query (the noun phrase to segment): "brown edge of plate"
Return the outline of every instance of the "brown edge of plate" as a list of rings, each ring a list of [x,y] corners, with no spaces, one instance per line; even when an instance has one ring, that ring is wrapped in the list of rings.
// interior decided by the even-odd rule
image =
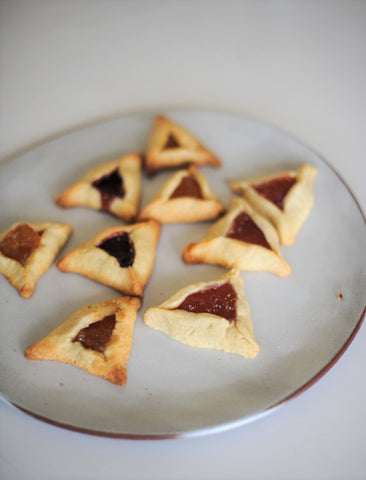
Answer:
[[[56,421],[30,411],[12,402],[9,403],[24,413],[36,419],[49,424],[53,426],[69,430],[74,432],[107,438],[131,440],[164,440],[182,438],[193,436],[201,436],[211,433],[222,431],[228,430],[232,428],[230,422],[225,429],[219,426],[210,428],[205,428],[193,431],[194,435],[191,435],[190,432],[184,432],[168,434],[139,434],[117,433],[100,431],[71,425]],[[325,375],[337,362],[343,355],[351,344],[360,329],[366,313],[366,305],[359,320],[346,341],[339,351],[335,355],[324,367],[305,383],[289,395],[268,407],[263,412],[264,414],[269,413],[279,407],[302,394],[311,387]],[[253,418],[249,417],[245,417],[242,422],[234,422],[238,427],[260,418],[260,415],[253,415]]]

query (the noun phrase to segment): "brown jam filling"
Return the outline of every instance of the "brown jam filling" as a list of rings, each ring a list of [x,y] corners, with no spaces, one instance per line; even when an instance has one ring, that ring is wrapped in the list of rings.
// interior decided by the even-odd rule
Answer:
[[[236,306],[237,296],[234,289],[230,283],[223,283],[225,284],[211,286],[189,295],[185,299],[176,309],[183,310],[195,313],[208,313],[223,317],[229,321],[235,321],[236,317]]]
[[[105,317],[101,320],[93,323],[87,327],[79,331],[79,332],[73,340],[73,342],[80,342],[84,348],[91,349],[101,353],[104,353],[110,339],[116,323],[115,316],[114,314]]]
[[[117,259],[121,267],[128,267],[132,266],[134,261],[135,255],[135,250],[133,242],[127,232],[121,232],[113,235],[102,242],[98,245],[98,247]]]
[[[184,197],[191,197],[195,198],[202,199],[203,197],[200,186],[196,180],[196,179],[190,176],[187,176],[183,178],[178,186],[170,196],[170,199]]]
[[[32,253],[38,246],[40,242],[41,234],[35,231],[33,228],[26,224],[20,224],[10,231],[3,239],[0,244],[0,250],[2,254],[17,261],[24,266],[27,260]]]
[[[287,194],[291,188],[296,182],[296,177],[286,174],[279,177],[274,178],[266,182],[260,184],[256,184],[252,185],[255,190],[261,195],[273,203],[279,208],[283,211],[284,205],[284,201]]]
[[[124,187],[123,180],[117,168],[113,171],[92,182],[92,186],[99,190],[101,197],[102,205],[101,209],[104,211],[109,211],[111,203],[116,197],[123,198],[126,192]]]
[[[269,243],[267,241],[265,236],[262,231],[255,223],[247,213],[241,211],[235,218],[229,230],[226,235],[226,237],[257,245],[258,245],[271,250]]]
[[[178,142],[173,134],[169,134],[168,138],[163,148],[163,150],[169,149],[173,149],[180,148],[181,145]]]

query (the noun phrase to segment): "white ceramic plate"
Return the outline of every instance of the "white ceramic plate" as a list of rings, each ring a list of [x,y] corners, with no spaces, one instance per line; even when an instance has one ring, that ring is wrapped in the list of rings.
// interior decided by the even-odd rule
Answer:
[[[119,387],[73,366],[55,362],[26,360],[23,355],[25,348],[47,334],[82,306],[119,296],[118,292],[76,274],[61,273],[54,264],[39,281],[32,299],[22,299],[4,276],[0,275],[0,336],[2,340],[0,359],[0,382],[2,398],[43,420],[78,431],[123,438],[158,438],[196,435],[215,432],[245,423],[270,412],[311,385],[323,375],[342,354],[360,327],[365,310],[366,272],[366,239],[364,218],[353,196],[332,168],[318,155],[294,139],[271,126],[238,116],[203,111],[174,111],[167,114],[188,128],[222,159],[223,169],[204,168],[203,172],[219,198],[228,206],[232,195],[227,185],[230,180],[274,173],[308,162],[319,167],[315,183],[315,204],[293,247],[282,248],[283,255],[292,266],[292,274],[284,279],[268,273],[244,272],[244,289],[250,305],[255,334],[262,351],[253,361],[222,352],[190,348],[144,325],[142,317],[148,307],[158,305],[181,287],[202,280],[213,280],[225,273],[224,269],[208,265],[186,266],[179,257],[186,244],[202,238],[208,227],[207,223],[164,226],[153,273],[145,290],[144,303],[136,321],[126,386]],[[53,203],[55,196],[93,166],[132,151],[144,151],[154,113],[121,117],[77,131],[51,141],[23,154],[0,168],[0,231],[6,230],[14,221],[50,221],[70,222],[76,230],[60,255],[107,227],[120,223],[118,219],[99,212],[81,208],[62,210]],[[162,173],[150,179],[144,176],[142,206],[172,173]]]

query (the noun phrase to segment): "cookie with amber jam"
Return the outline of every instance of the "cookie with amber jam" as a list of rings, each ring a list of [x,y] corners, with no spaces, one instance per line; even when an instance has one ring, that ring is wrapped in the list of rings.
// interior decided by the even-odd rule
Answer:
[[[141,193],[141,172],[142,160],[140,154],[128,154],[120,159],[102,164],[92,169],[87,173],[78,181],[60,194],[55,200],[56,204],[64,208],[79,207],[85,207],[106,212],[130,222],[135,220],[138,212]]]
[[[20,222],[13,225],[6,231],[0,234],[0,271],[19,292],[22,298],[30,298],[34,293],[37,282],[42,275],[47,271],[66,242],[73,231],[72,225],[48,222],[31,223],[27,222]]]
[[[268,220],[259,214],[243,199],[234,196],[231,202],[230,209],[224,216],[211,226],[205,238],[198,242],[187,245],[182,254],[182,257],[186,264],[205,263],[218,265],[228,268],[236,267],[241,270],[254,271],[267,271],[282,276],[288,275],[292,270],[283,257],[279,249],[279,244],[277,232]]]
[[[131,348],[134,325],[138,309],[141,307],[141,300],[136,297],[124,297],[119,299],[104,302],[81,308],[44,338],[27,348],[24,354],[27,359],[34,360],[54,360],[74,365],[90,373],[101,377],[117,385],[125,385],[127,378],[127,371],[126,367]]]
[[[280,242],[285,245],[293,245],[297,235],[308,216],[314,203],[313,186],[313,181],[318,169],[310,164],[305,164],[300,167],[298,171],[289,171],[283,172],[277,175],[250,181],[236,181],[229,184],[232,190],[242,195],[256,210],[267,218],[274,225],[278,232]]]
[[[150,308],[145,312],[144,321],[149,327],[159,330],[174,339],[193,347],[212,349],[235,353],[248,358],[254,358],[259,353],[259,346],[254,336],[252,322],[250,316],[250,308],[243,290],[243,280],[238,270],[234,269],[215,281],[197,283],[183,288],[159,306]]]
[[[153,124],[146,152],[145,165],[146,172],[150,175],[162,170],[181,167],[194,164],[200,167],[205,166],[220,167],[222,162],[210,151],[188,130],[179,124],[164,116],[160,115],[155,118]]]
[[[128,295],[142,296],[144,288],[149,278],[153,268],[156,250],[161,230],[161,226],[155,219],[130,225],[111,227],[101,232],[90,240],[83,243],[75,249],[65,255],[57,264],[58,268],[64,272],[74,272],[111,287]]]
[[[140,213],[139,219],[142,220],[153,218],[162,223],[176,223],[195,222],[215,219],[224,211],[224,207],[218,200],[213,192],[204,176],[194,165],[187,169],[179,170],[170,178],[165,182],[155,197]]]

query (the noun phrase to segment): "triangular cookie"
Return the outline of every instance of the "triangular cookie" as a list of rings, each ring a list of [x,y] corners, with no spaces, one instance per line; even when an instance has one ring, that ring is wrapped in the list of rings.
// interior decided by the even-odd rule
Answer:
[[[94,168],[84,175],[80,180],[60,194],[56,199],[56,204],[64,208],[79,207],[85,207],[110,213],[129,222],[133,221],[137,217],[141,192],[141,172],[142,160],[140,154],[128,154],[120,159],[108,162],[100,165]]]
[[[176,223],[195,222],[215,219],[224,211],[224,207],[217,199],[203,174],[199,172],[197,168],[193,165],[187,169],[178,171],[165,183],[152,201],[140,212],[139,219],[142,220],[153,218],[162,223]]]
[[[211,166],[217,168],[221,166],[220,160],[213,155],[213,153],[206,149],[196,137],[185,128],[168,118],[163,116],[157,116],[154,121],[146,153],[145,166],[146,172],[150,175],[164,169],[175,168],[193,164],[200,166]]]
[[[238,354],[250,358],[256,356],[259,351],[259,346],[254,337],[249,306],[243,290],[243,280],[238,270],[233,269],[215,281],[199,283],[185,287],[159,306],[150,308],[145,312],[144,321],[148,326],[163,332],[172,338],[186,344],[194,347],[214,349]]]
[[[279,235],[280,242],[285,245],[292,245],[295,241],[296,236],[309,214],[314,202],[313,189],[313,181],[317,172],[317,168],[308,164],[304,164],[297,172],[291,171],[287,171],[277,175],[250,181],[239,181],[230,183],[230,188],[234,191],[244,196],[252,205],[256,210],[270,220],[277,230]]]
[[[241,270],[260,271],[268,271],[283,277],[291,273],[291,268],[281,255],[279,248],[278,236],[274,228],[267,219],[259,214],[243,199],[236,197],[232,199],[229,211],[210,228],[206,237],[201,241],[187,245],[183,252],[182,257],[187,264],[202,263],[216,264],[228,268],[236,267]]]
[[[66,242],[73,230],[72,225],[47,222],[33,223],[25,222],[21,222],[13,225],[6,231],[0,234],[0,272],[4,274],[12,285],[17,289],[23,298],[30,298],[33,294],[38,280],[49,268],[59,252]]]
[[[77,273],[111,287],[128,295],[142,296],[144,288],[150,276],[154,265],[156,249],[160,235],[161,225],[155,219],[130,225],[111,227],[101,232],[89,241],[83,243],[78,247],[67,254],[56,264],[61,271]]]
[[[104,302],[82,308],[76,312],[63,323],[44,338],[26,349],[24,354],[27,359],[36,360],[54,360],[74,365],[118,385],[125,385],[127,378],[126,366],[130,353],[134,326],[137,312],[141,305],[141,300],[136,297],[125,297]]]

